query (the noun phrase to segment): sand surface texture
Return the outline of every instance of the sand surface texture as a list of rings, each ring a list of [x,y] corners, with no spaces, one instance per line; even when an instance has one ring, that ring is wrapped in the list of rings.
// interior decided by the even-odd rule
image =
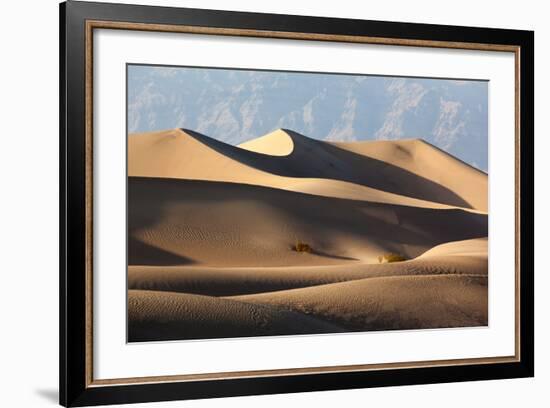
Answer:
[[[338,143],[321,142],[287,130],[279,130],[235,147],[189,130],[175,130],[130,135],[128,141],[128,332],[130,341],[144,341],[348,332],[355,331],[483,326],[487,324],[487,175],[420,139]],[[399,255],[403,262],[386,262],[385,253]],[[307,252],[295,251],[296,243],[307,244]]]

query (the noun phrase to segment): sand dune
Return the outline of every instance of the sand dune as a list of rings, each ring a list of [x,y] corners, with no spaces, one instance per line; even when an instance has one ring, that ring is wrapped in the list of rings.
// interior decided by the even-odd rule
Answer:
[[[162,340],[400,329],[478,326],[487,324],[487,175],[423,141],[411,140],[341,143],[322,142],[282,129],[235,147],[189,130],[173,130],[128,136],[128,312],[130,341]],[[389,252],[410,259],[402,262],[379,264],[378,257]],[[300,253],[292,250],[297,241],[308,243],[312,251]]]
[[[392,191],[403,195],[487,211],[487,175],[481,171],[470,166],[421,139],[353,142],[323,142],[308,138],[295,132],[280,129],[267,135],[239,145],[239,147],[267,155],[282,155],[283,151],[295,162],[310,163],[310,156],[314,153],[323,168],[315,170],[327,178],[334,178],[371,186],[386,191]],[[311,168],[304,171],[311,172]]]
[[[371,201],[424,206],[444,205],[476,209],[482,211],[487,211],[486,199],[473,200],[487,184],[487,176],[421,140],[349,143],[341,146],[308,138],[294,132],[280,130],[242,145],[246,148],[232,146],[192,131],[176,129],[169,131],[130,135],[128,146],[128,154],[131,159],[128,164],[128,176],[176,178],[244,183],[305,192],[300,187],[313,188],[315,194],[333,196],[344,191],[342,198],[364,199]],[[368,155],[374,149],[368,149],[369,144],[386,144],[383,157],[372,157]],[[422,169],[429,164],[430,170],[437,169],[437,182]],[[410,163],[396,155],[395,151],[408,153]],[[287,156],[280,156],[281,151],[291,150]]]
[[[440,210],[321,197],[263,187],[228,183],[167,179],[155,179],[131,177],[128,184],[128,229],[132,240],[180,257],[183,261],[172,264],[189,263],[216,266],[283,266],[332,264],[356,260],[376,262],[379,255],[389,252],[402,254],[410,258],[415,257],[436,245],[446,242],[487,236],[487,216],[456,209]],[[129,245],[129,261],[131,265],[150,264],[141,251]],[[295,241],[304,241],[312,246],[314,253],[300,253],[290,250]],[[162,265],[171,264],[163,259]]]

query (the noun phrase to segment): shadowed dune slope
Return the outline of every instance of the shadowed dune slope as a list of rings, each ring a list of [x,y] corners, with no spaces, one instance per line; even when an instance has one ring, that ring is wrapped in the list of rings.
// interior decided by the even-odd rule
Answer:
[[[291,131],[280,130],[235,147],[189,130],[176,130],[129,135],[129,176],[177,178],[245,183],[332,196],[381,202],[410,205],[429,206],[428,202],[487,211],[487,200],[478,194],[487,182],[487,176],[421,140],[349,143],[340,145],[308,138]],[[369,144],[376,144],[378,148],[368,148]]]
[[[138,242],[183,258],[186,262],[214,266],[269,266],[333,264],[354,261],[377,262],[377,256],[387,252],[399,253],[412,258],[439,244],[446,242],[487,236],[487,216],[456,209],[439,210],[323,197],[257,186],[218,182],[130,177],[128,187],[129,264],[169,265],[164,257],[159,264],[153,256],[143,263],[131,246]],[[290,249],[297,241],[304,241],[313,247],[312,253],[299,253]]]

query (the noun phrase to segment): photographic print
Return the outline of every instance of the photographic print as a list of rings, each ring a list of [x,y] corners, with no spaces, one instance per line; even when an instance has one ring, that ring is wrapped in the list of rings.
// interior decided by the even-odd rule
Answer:
[[[127,182],[128,341],[133,342],[417,329],[434,329],[484,326],[488,325],[488,81],[477,80],[422,78],[331,73],[272,71],[127,64]]]
[[[59,275],[59,398],[63,406],[82,406],[503,379],[534,377],[534,166],[534,35],[532,31],[135,5],[71,1],[60,4]]]

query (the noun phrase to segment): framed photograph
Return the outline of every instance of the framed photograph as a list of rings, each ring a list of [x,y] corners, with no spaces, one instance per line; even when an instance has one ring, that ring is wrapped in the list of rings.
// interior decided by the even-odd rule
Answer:
[[[526,31],[67,1],[60,6],[60,203],[60,404],[78,406],[523,377],[534,376],[533,275],[534,32]]]

